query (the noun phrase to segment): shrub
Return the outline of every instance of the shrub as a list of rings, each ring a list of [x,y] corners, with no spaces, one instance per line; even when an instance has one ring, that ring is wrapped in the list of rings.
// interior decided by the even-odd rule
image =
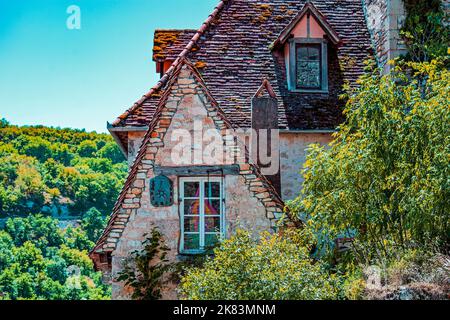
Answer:
[[[339,286],[340,280],[338,276],[327,272],[326,265],[319,261],[314,261],[311,257],[303,235],[298,231],[288,231],[284,235],[263,233],[258,241],[254,239],[249,232],[240,230],[231,239],[223,241],[220,247],[214,250],[215,258],[208,259],[202,268],[188,268],[181,282],[181,292],[186,299],[203,300],[231,299],[248,300],[323,299],[337,299],[340,293]]]
[[[439,62],[434,61],[430,63],[408,63],[401,68],[397,66],[391,74],[381,77],[376,69],[359,80],[359,88],[352,92],[345,110],[347,121],[340,127],[329,149],[314,144],[309,150],[303,174],[305,179],[302,194],[291,206],[318,233],[331,240],[344,234],[355,233],[354,252],[362,264],[369,264],[374,258],[385,259],[389,255],[415,245],[432,247],[437,246],[443,250],[449,242],[450,226],[450,187],[449,183],[450,169],[450,107],[448,98],[450,94],[450,71],[440,68]]]
[[[118,274],[117,281],[122,281],[133,290],[132,299],[137,300],[159,300],[162,296],[161,292],[164,286],[168,281],[167,277],[172,269],[172,265],[168,263],[166,257],[169,250],[166,246],[161,234],[155,227],[151,232],[150,236],[142,243],[144,249],[132,252],[129,258],[124,264],[123,270]]]

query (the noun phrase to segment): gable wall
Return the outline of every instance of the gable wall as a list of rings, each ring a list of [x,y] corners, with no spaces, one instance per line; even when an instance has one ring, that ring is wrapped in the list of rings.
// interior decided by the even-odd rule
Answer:
[[[293,34],[295,38],[306,38],[308,37],[307,30],[308,30],[307,21],[308,20],[306,16],[304,16],[297,24],[293,29],[291,33],[292,34]],[[313,38],[323,38],[325,34],[325,33],[316,20],[313,16],[310,16],[310,37]]]
[[[118,220],[113,226],[104,248],[114,247],[112,254],[112,279],[123,269],[123,264],[132,251],[141,249],[144,238],[144,234],[149,232],[153,226],[157,226],[164,236],[171,251],[168,256],[170,261],[177,261],[184,258],[178,254],[179,239],[180,235],[178,188],[178,177],[173,175],[167,176],[173,181],[174,189],[174,205],[168,207],[156,208],[151,205],[149,187],[150,179],[155,176],[153,165],[172,165],[167,162],[173,143],[171,139],[171,132],[177,128],[188,128],[194,119],[200,120],[207,127],[224,125],[216,116],[216,112],[211,107],[206,97],[195,83],[187,70],[182,70],[177,83],[173,87],[159,122],[149,140],[144,158],[138,166],[136,177],[127,192],[119,211]],[[252,230],[255,235],[259,232],[265,230],[270,231],[275,225],[275,215],[280,216],[281,209],[273,202],[263,183],[253,173],[249,165],[240,164],[241,175],[228,175],[224,176],[225,196],[225,212],[226,236],[230,235],[239,227]],[[113,299],[129,299],[130,293],[124,284],[112,280]],[[177,298],[175,285],[171,285],[164,294],[164,298],[171,299]]]

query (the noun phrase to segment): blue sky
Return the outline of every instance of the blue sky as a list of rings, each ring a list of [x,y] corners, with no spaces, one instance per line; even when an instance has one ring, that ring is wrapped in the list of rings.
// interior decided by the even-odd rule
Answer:
[[[192,28],[197,29],[212,11],[219,0],[70,0],[0,0],[0,118],[5,118],[13,124],[26,125],[41,124],[51,126],[82,128],[91,131],[106,132],[106,121],[110,122],[142,96],[158,79],[151,57],[153,33],[156,28]],[[81,12],[81,30],[71,30],[66,27],[66,20],[70,16],[66,11],[70,5],[77,5]]]

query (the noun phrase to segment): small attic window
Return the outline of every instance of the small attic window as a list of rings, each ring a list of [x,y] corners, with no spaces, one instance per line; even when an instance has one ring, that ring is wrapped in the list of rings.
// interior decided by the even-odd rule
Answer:
[[[290,91],[303,92],[307,92],[328,93],[328,66],[327,51],[328,49],[327,40],[322,38],[293,38],[289,40],[289,60],[288,64],[289,80],[288,86]]]
[[[302,9],[285,28],[274,43],[272,47],[274,49],[283,48],[285,57],[288,89],[295,92],[320,93],[328,93],[328,45],[331,44],[335,49],[341,42],[339,36],[327,21],[325,16],[310,2],[307,2]]]
[[[322,81],[321,76],[322,72],[321,57],[321,44],[296,44],[296,87],[300,89],[322,89]]]

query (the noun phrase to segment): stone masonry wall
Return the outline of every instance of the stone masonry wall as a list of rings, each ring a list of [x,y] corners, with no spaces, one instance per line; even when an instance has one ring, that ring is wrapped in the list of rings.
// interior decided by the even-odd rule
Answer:
[[[138,131],[134,132],[128,132],[128,158],[127,156],[128,161],[128,165],[131,166],[132,165],[140,146],[142,143],[145,133],[144,131]]]
[[[188,128],[194,119],[201,120],[205,128],[214,126],[221,130],[225,129],[224,123],[218,115],[216,109],[212,107],[207,97],[188,68],[184,67],[180,72],[178,80],[173,86],[158,123],[151,134],[151,138],[145,148],[145,155],[137,166],[136,176],[132,180],[119,209],[116,213],[117,217],[113,223],[103,246],[98,252],[107,251],[112,247],[112,278],[115,278],[132,251],[139,250],[144,239],[144,234],[149,232],[153,226],[157,226],[164,236],[171,250],[168,256],[170,261],[178,261],[181,257],[178,252],[180,232],[178,200],[178,177],[173,175],[169,176],[174,186],[174,206],[159,208],[153,207],[150,202],[149,182],[154,175],[154,167],[160,165],[167,165],[168,150],[172,147],[171,132],[174,128]],[[277,218],[281,217],[282,211],[280,204],[273,200],[265,180],[260,177],[251,165],[243,163],[238,163],[240,167],[240,175],[226,175],[224,179],[226,236],[230,236],[238,227],[246,228],[252,230],[255,235],[260,231],[266,230],[270,231],[275,227]],[[122,284],[113,280],[112,287],[113,299],[128,299],[130,295],[129,289]],[[173,283],[164,293],[164,299],[177,299],[177,294]],[[222,139],[229,139],[225,135]]]
[[[281,175],[281,188],[283,200],[291,200],[295,198],[299,195],[303,181],[302,176],[300,172],[306,159],[306,149],[311,144],[318,143],[324,145],[328,144],[332,139],[331,133],[280,133],[280,153]]]
[[[364,0],[364,2],[366,13],[366,19],[369,30],[371,34],[377,57],[379,64],[384,67],[385,72],[389,71],[388,61],[405,53],[406,48],[399,34],[405,15],[403,0]]]

